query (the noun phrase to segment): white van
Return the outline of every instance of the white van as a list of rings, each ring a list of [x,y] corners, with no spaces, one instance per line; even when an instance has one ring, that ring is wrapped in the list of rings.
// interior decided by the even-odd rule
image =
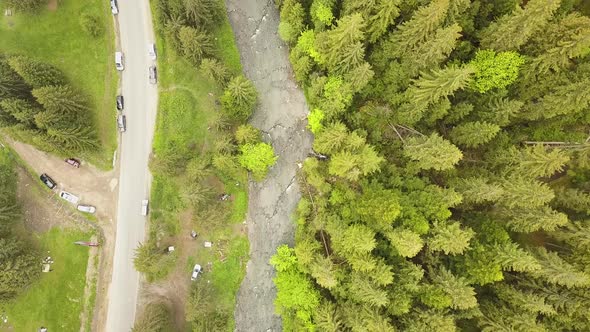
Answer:
[[[123,71],[124,69],[124,64],[123,53],[121,52],[116,52],[115,55],[115,61],[116,69],[119,71]]]
[[[148,214],[148,204],[149,204],[148,200],[142,200],[141,213],[144,217],[145,216]]]
[[[149,45],[148,43],[148,54],[152,60],[156,60],[157,56],[156,55],[156,47],[154,43],[150,43]]]

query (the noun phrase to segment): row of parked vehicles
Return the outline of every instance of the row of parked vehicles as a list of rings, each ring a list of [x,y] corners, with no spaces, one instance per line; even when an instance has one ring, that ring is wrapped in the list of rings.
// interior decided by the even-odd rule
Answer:
[[[117,95],[116,100],[116,107],[118,111],[117,118],[117,126],[120,132],[126,132],[126,117],[123,113],[124,107],[124,97],[121,95]],[[122,52],[115,52],[115,66],[118,71],[124,71],[124,58]],[[155,65],[153,65],[148,68],[148,76],[150,84],[157,84],[157,70]],[[156,60],[156,51],[155,44],[151,43],[148,46],[148,54],[152,60]]]
[[[85,204],[78,204],[79,200],[79,197],[67,191],[61,190],[59,193],[59,197],[77,206],[77,208],[79,211],[92,214],[96,212],[96,208],[94,206]],[[40,175],[40,179],[48,188],[53,190],[58,186],[57,182],[45,173]],[[80,161],[74,158],[69,158],[64,160],[68,164],[75,168],[79,168],[81,164]]]

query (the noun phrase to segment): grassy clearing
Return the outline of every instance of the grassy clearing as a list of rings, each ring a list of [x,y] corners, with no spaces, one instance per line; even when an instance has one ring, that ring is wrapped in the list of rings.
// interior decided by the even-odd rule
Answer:
[[[84,309],[84,290],[86,279],[86,270],[88,262],[88,248],[74,245],[75,241],[88,239],[90,234],[75,230],[62,230],[55,228],[46,233],[38,236],[38,241],[43,251],[54,260],[51,273],[43,273],[39,281],[35,283],[12,303],[8,304],[3,310],[7,314],[12,331],[35,331],[41,326],[45,326],[51,331],[78,331],[80,327],[80,320],[79,313]],[[0,324],[0,330],[5,329]]]
[[[114,98],[117,86],[117,76],[113,65],[114,43],[114,29],[108,1],[100,0],[69,0],[60,2],[57,11],[44,10],[36,16],[19,13],[11,17],[2,16],[0,20],[0,50],[4,52],[24,54],[55,65],[65,73],[73,86],[80,89],[89,98],[94,119],[103,149],[99,152],[86,156],[89,161],[104,169],[112,168],[112,156],[117,144],[116,130],[113,119],[115,115]],[[78,19],[82,13],[96,14],[99,18],[106,32],[100,37],[94,39],[83,32]]]
[[[217,138],[215,130],[207,128],[220,110],[215,101],[222,93],[221,88],[214,82],[203,76],[190,64],[171,50],[160,35],[156,40],[159,53],[158,63],[160,76],[159,86],[160,92],[158,116],[153,146],[155,155],[169,147],[182,151],[191,157],[204,154],[209,151]],[[238,289],[245,272],[245,267],[248,256],[248,241],[244,235],[235,231],[237,223],[243,222],[246,214],[248,198],[247,191],[247,175],[245,171],[240,174],[238,181],[225,179],[220,175],[216,175],[223,183],[221,188],[216,188],[232,195],[231,212],[226,223],[222,228],[215,231],[202,224],[196,225],[194,221],[192,225],[199,234],[199,239],[213,242],[215,247],[211,249],[200,249],[189,254],[187,259],[177,262],[189,275],[194,264],[198,263],[204,266],[209,262],[213,263],[212,272],[205,275],[214,285],[217,303],[211,305],[234,309]],[[187,236],[178,232],[181,230],[180,215],[189,209],[182,201],[180,191],[183,185],[182,175],[176,178],[162,175],[155,172],[151,195],[151,228],[164,229],[170,235]],[[235,76],[241,72],[241,64],[231,27],[226,17],[223,23],[218,25],[214,35],[219,57]],[[230,322],[232,331],[234,323]]]

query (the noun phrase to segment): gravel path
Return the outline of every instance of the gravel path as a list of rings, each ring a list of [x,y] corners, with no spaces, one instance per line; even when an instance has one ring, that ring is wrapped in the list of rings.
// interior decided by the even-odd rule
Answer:
[[[279,16],[272,0],[226,0],[228,12],[241,56],[241,60],[246,76],[253,81],[259,93],[259,104],[251,120],[252,124],[262,130],[267,141],[271,143],[279,157],[277,164],[272,168],[265,181],[258,183],[251,181],[249,187],[249,205],[247,221],[250,244],[250,260],[247,265],[247,273],[239,291],[235,313],[236,323],[236,331],[260,331],[264,332],[281,331],[281,319],[274,314],[274,301],[276,290],[272,281],[274,270],[268,261],[278,246],[285,243],[293,245],[294,235],[294,225],[291,215],[300,197],[299,190],[295,177],[299,164],[310,150],[312,135],[305,129],[308,110],[303,93],[295,83],[288,57],[288,48],[277,35]]]

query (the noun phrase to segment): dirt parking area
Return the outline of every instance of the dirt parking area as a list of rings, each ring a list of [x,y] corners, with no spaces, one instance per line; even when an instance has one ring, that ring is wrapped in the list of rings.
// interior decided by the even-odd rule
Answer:
[[[82,321],[92,319],[92,330],[97,331],[99,325],[106,317],[108,286],[111,279],[115,232],[116,228],[115,219],[117,205],[118,183],[118,170],[102,171],[82,161],[80,168],[75,168],[67,164],[60,158],[38,150],[29,145],[3,137],[4,142],[8,143],[30,169],[19,168],[19,198],[22,203],[25,221],[25,225],[30,229],[39,232],[44,232],[56,226],[61,227],[81,227],[87,229],[91,227],[98,230],[97,240],[102,244],[91,257],[99,255],[97,287],[98,291],[93,317],[83,317]],[[80,203],[96,206],[96,214],[86,219],[76,210],[76,206],[57,197],[62,189],[80,197]],[[45,172],[58,183],[58,187],[50,192],[39,187],[40,180],[37,176]],[[92,279],[95,269],[91,268],[88,273],[87,282]],[[89,261],[90,266],[94,263]],[[36,175],[31,176],[31,172]]]

